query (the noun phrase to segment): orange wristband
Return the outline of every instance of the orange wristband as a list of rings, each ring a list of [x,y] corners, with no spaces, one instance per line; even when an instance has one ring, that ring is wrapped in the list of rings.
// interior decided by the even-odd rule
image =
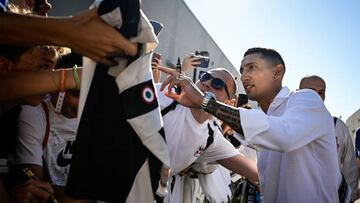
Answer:
[[[59,92],[64,92],[65,90],[66,73],[66,71],[67,70],[63,69],[61,70],[60,71],[60,81]]]
[[[66,71],[67,70],[64,69],[60,70],[60,83],[58,96],[55,108],[55,112],[60,114],[62,109],[63,104],[65,95],[65,87],[66,75]]]

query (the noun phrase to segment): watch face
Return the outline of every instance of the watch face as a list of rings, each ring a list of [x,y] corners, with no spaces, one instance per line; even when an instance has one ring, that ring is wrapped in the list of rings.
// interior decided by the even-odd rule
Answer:
[[[201,106],[201,108],[205,109],[207,105],[211,98],[215,98],[215,95],[213,93],[209,92],[205,92],[205,93]]]

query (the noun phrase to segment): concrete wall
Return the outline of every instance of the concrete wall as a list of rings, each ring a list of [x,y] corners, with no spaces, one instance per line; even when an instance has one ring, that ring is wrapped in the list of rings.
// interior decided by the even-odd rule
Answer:
[[[350,132],[353,139],[354,141],[354,134],[356,129],[360,127],[360,109],[358,110],[351,115],[346,121],[347,126],[349,127]]]
[[[191,52],[198,51],[208,51],[210,54],[210,64],[209,69],[221,66],[229,70],[239,78],[239,76],[235,68],[221,50],[194,15],[183,0],[142,0],[142,8],[144,12],[148,17],[150,19],[156,20],[164,24],[164,28],[158,36],[160,43],[156,51],[163,55],[163,60],[164,64],[175,63],[178,56],[182,57]],[[205,70],[202,68],[198,68],[198,70]]]
[[[160,44],[155,51],[162,54],[162,61],[164,65],[176,64],[177,57],[181,57],[181,59],[188,53],[196,51],[208,51],[210,54],[210,63],[209,68],[215,68],[220,66],[226,68],[236,76],[241,91],[244,92],[239,79],[238,67],[234,67],[231,63],[194,15],[183,0],[142,0],[142,9],[149,19],[157,20],[162,23],[164,27],[159,35]],[[74,1],[66,0],[50,0],[49,2],[53,4],[53,9],[50,13],[50,15],[62,16],[71,15],[90,6],[93,1],[85,0],[78,0]],[[193,71],[189,71],[188,75],[193,78]],[[203,68],[197,68],[197,75],[200,70],[207,70]]]
[[[78,12],[82,10],[86,9],[91,5],[93,1],[91,0],[74,0],[76,1],[70,0],[48,0],[48,2],[52,4],[53,8],[49,13],[49,15],[54,16],[66,16],[73,15]]]

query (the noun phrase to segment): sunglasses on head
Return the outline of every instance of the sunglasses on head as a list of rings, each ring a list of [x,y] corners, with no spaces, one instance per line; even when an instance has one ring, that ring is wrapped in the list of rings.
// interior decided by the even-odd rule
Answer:
[[[231,98],[226,84],[224,81],[218,78],[213,77],[210,73],[204,71],[200,71],[199,75],[199,79],[201,82],[205,82],[211,79],[212,79],[211,84],[212,88],[219,90],[220,89],[224,88],[226,92],[229,99]]]

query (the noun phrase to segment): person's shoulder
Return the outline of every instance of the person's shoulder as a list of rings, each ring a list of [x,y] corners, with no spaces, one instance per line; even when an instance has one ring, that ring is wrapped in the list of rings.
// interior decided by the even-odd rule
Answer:
[[[314,90],[308,89],[299,89],[301,90],[296,90],[291,93],[290,98],[294,98],[307,101],[311,101],[313,105],[314,103],[323,104],[323,102],[321,98]]]
[[[340,118],[338,117],[333,116],[334,122],[336,125],[346,126],[347,127],[346,123]]]
[[[36,106],[26,105],[24,105],[20,106],[22,107],[22,111],[37,112],[42,112],[43,110],[43,108],[41,104]]]
[[[41,104],[37,106],[35,106],[25,105],[21,106],[22,110],[20,114],[20,118],[27,118],[31,119],[40,118],[45,118],[45,113],[43,108]]]
[[[320,97],[314,90],[310,89],[298,89],[292,92],[293,94],[291,95],[305,95],[311,97],[316,97],[316,96]]]

